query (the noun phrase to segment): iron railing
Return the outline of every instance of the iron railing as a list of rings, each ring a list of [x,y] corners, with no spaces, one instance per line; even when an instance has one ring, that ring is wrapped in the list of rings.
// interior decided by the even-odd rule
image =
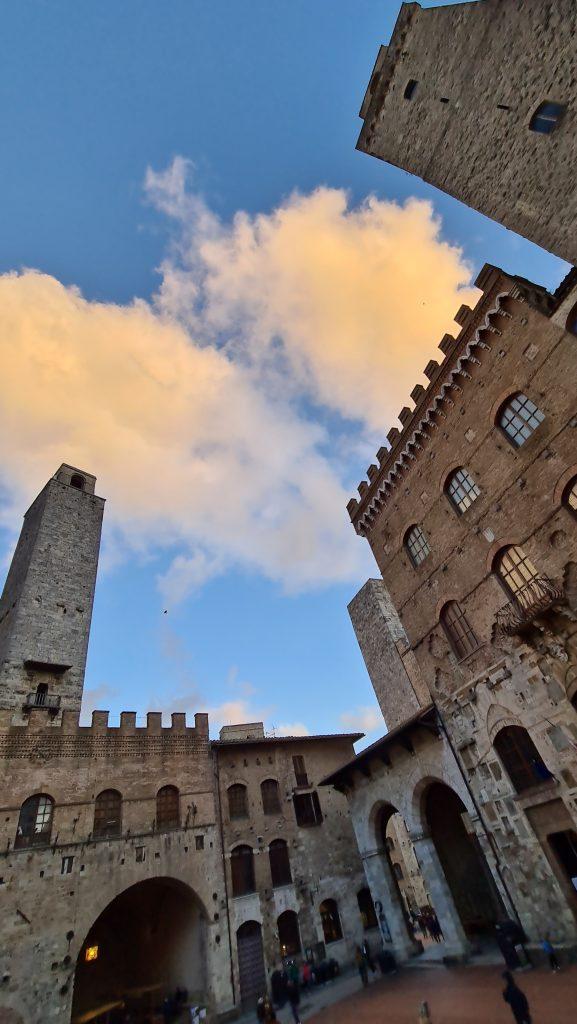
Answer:
[[[60,708],[61,699],[60,695],[51,694],[40,692],[35,692],[27,695],[24,701],[24,708],[28,709],[40,707],[45,708],[51,711],[56,711]]]
[[[515,595],[512,599],[499,610],[495,619],[497,633],[511,636],[516,634],[529,626],[539,616],[545,613],[554,605],[564,601],[564,590],[561,582],[544,576],[534,578],[526,583]]]

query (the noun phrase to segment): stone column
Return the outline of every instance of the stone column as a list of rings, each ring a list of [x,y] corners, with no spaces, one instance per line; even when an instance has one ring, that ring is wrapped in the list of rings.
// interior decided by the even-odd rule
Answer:
[[[427,888],[431,896],[434,909],[438,917],[444,937],[447,954],[458,956],[468,956],[470,952],[470,946],[464,931],[448,884],[432,838],[428,835],[410,835]]]
[[[379,919],[379,903],[391,936],[390,944],[381,921],[381,932],[385,949],[392,947],[398,961],[405,961],[415,954],[419,948],[416,943],[409,935],[398,889],[392,874],[386,855],[380,849],[363,853],[363,860],[366,876]]]

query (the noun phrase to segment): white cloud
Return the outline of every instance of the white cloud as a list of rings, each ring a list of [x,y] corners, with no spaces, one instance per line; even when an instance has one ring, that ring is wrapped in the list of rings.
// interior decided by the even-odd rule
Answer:
[[[351,731],[359,731],[368,733],[379,728],[384,732],[386,728],[382,714],[379,708],[371,706],[359,706],[351,711],[340,714],[340,720],[344,728]]]
[[[305,736],[310,735],[310,731],[304,723],[300,722],[295,722],[291,723],[284,723],[274,727],[274,733],[278,736]]]
[[[291,590],[362,580],[371,568],[369,554],[348,525],[345,505],[351,491],[344,484],[351,452],[362,450],[377,427],[381,439],[459,305],[471,292],[462,287],[470,275],[459,251],[442,241],[430,205],[410,200],[404,207],[372,198],[353,208],[342,190],[321,188],[307,196],[293,195],[272,212],[255,216],[239,213],[230,224],[221,222],[199,197],[186,191],[187,162],[178,157],[165,172],[147,172],[148,199],[175,223],[174,236],[162,268],[162,285],[153,303],[137,300],[126,306],[90,301],[48,275],[28,271],[0,276],[1,438],[11,440],[2,447],[0,522],[16,526],[23,506],[64,460],[98,475],[98,492],[107,497],[105,561],[112,562],[132,552],[147,557],[163,550],[175,551],[172,565],[158,580],[164,601],[172,604],[210,578],[233,567],[259,573]]]

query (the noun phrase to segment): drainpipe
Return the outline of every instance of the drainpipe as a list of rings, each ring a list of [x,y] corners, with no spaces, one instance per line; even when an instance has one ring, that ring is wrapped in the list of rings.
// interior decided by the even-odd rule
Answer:
[[[516,905],[506,881],[502,874],[500,856],[492,834],[488,828],[475,795],[455,749],[454,745],[447,729],[446,724],[437,703],[433,701],[437,717],[442,730],[470,797],[494,857],[497,873],[517,922],[523,933],[524,929]]]
[[[220,783],[218,757],[218,752],[213,750],[212,753],[214,768],[216,807],[218,819],[223,869],[224,886],[226,906],[226,912],[229,948],[230,972],[230,977],[233,1000],[233,1006],[237,1003],[234,977],[232,935],[230,918],[229,899],[224,841],[224,837],[220,793]]]

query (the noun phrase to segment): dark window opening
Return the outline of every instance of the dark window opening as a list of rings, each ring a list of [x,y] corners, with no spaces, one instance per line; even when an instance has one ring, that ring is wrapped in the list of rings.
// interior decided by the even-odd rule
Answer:
[[[364,930],[367,930],[378,927],[378,923],[373,901],[369,888],[365,887],[357,893],[357,900]]]
[[[277,924],[281,957],[295,956],[301,952],[301,942],[297,915],[295,911],[287,910],[278,917]]]
[[[85,483],[85,478],[79,474],[72,474],[70,481],[71,486],[80,489],[84,489]]]
[[[15,841],[15,848],[23,848],[33,846],[40,846],[49,845],[52,825],[54,802],[50,796],[43,794],[38,794],[28,798],[21,806]]]
[[[540,105],[536,112],[532,116],[529,127],[533,131],[542,134],[550,134],[554,132],[559,125],[566,110],[566,106],[557,102],[551,101],[546,101]]]
[[[121,794],[114,790],[104,790],[96,797],[93,830],[93,836],[98,838],[115,837],[121,835],[121,821],[122,801]]]
[[[288,848],[287,843],[281,839],[272,841],[269,847],[269,856],[272,884],[274,888],[291,884],[292,878]]]
[[[415,94],[418,85],[417,80],[409,80],[405,88],[403,96],[407,100],[412,100]]]
[[[577,335],[577,302],[571,310],[567,318],[565,330],[574,335]]]
[[[301,827],[312,827],[322,825],[323,818],[318,795],[315,790],[313,793],[293,794],[293,800],[297,824]]]
[[[296,784],[299,787],[307,787],[309,783],[305,765],[304,757],[300,755],[295,755],[293,758],[293,766],[295,774]]]
[[[35,706],[41,707],[45,705],[48,692],[48,684],[42,683],[37,686],[35,697],[34,700]]]
[[[479,641],[464,612],[456,601],[450,601],[441,609],[440,620],[447,637],[456,656],[460,660],[466,657],[479,647]]]
[[[575,890],[575,880],[577,877],[577,835],[575,831],[573,829],[552,833],[547,836],[547,840],[563,870]]]
[[[158,791],[156,799],[156,826],[158,830],[164,830],[176,828],[180,827],[180,815],[179,792],[178,788],[174,786],[169,785],[163,787]]]
[[[268,779],[261,782],[261,795],[264,814],[277,814],[281,812],[281,804],[278,784],[276,780]]]
[[[235,784],[228,788],[228,794],[229,814],[231,819],[235,820],[248,818],[249,814],[247,792],[246,786],[239,784]]]
[[[510,110],[510,106],[503,104],[497,104],[497,108],[503,110],[509,111]]]
[[[329,899],[322,902],[319,908],[324,937],[324,941],[328,944],[342,939],[342,929],[337,904],[335,900]]]
[[[204,849],[204,836],[202,835],[197,835],[195,838],[195,847],[197,851],[205,850]]]
[[[231,858],[232,891],[234,897],[247,895],[256,892],[253,851],[251,847],[245,845],[241,845],[232,850]]]
[[[392,865],[393,871],[397,880],[401,882],[404,878],[403,870],[400,864],[395,861]]]
[[[502,729],[495,738],[493,745],[503,764],[514,788],[519,793],[550,780],[553,776],[543,761],[527,730],[519,726],[509,726]]]
[[[442,97],[440,100],[441,103],[445,104],[449,103],[449,99],[445,97]]]

